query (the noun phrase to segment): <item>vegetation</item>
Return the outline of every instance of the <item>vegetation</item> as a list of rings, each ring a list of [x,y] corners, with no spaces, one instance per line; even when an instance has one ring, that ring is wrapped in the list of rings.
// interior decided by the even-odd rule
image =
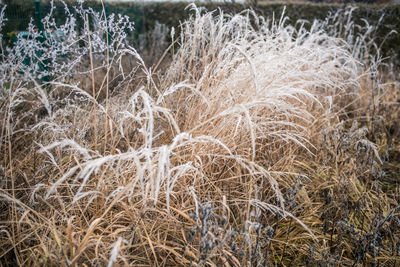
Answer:
[[[113,2],[105,4],[106,10],[109,14],[113,13],[127,15],[135,24],[135,30],[130,38],[138,42],[139,39],[148,38],[143,36],[152,31],[157,23],[163,24],[170,28],[175,27],[179,32],[179,24],[189,18],[191,12],[186,9],[187,3],[181,2],[150,2],[146,3],[142,2]],[[392,32],[400,32],[400,5],[391,4],[383,5],[352,4],[356,8],[353,12],[353,21],[358,25],[380,25],[380,27],[375,27],[374,39],[376,43],[383,45],[380,49],[382,57],[390,57],[397,68],[400,66],[400,35]],[[311,21],[315,19],[319,19],[323,20],[330,14],[335,14],[338,10],[343,8],[343,5],[335,4],[297,3],[279,3],[261,2],[254,8],[259,15],[263,15],[266,18],[277,17],[282,13],[284,8],[290,16],[288,22],[293,25],[299,20],[304,20]],[[7,34],[17,31],[25,30],[30,22],[30,18],[34,16],[34,9],[33,0],[29,1],[15,0],[4,0],[3,2],[7,5],[6,16],[8,20],[5,24],[2,31],[4,38],[7,38]],[[209,10],[221,9],[224,13],[233,15],[249,8],[248,5],[227,3],[199,3],[198,5]],[[55,2],[54,17],[59,24],[65,23],[64,8],[63,4],[58,1]],[[103,7],[99,2],[93,1],[85,1],[84,6],[87,8],[92,8],[98,12],[101,12]],[[43,14],[47,14],[50,10],[51,6],[48,1],[42,1],[42,9]],[[82,28],[83,20],[78,19],[77,24],[78,28]],[[75,1],[65,1],[71,5]]]
[[[383,65],[379,44],[374,43],[377,26],[353,23],[353,8],[342,9],[323,20],[294,22],[284,15],[264,17],[251,10],[229,15],[220,10],[207,12],[193,5],[191,16],[177,29],[171,27],[168,37],[172,43],[150,67],[127,39],[134,25],[124,16],[111,15],[106,19],[106,10],[89,9],[82,4],[70,9],[66,7],[66,23],[59,25],[52,17],[52,12],[43,19],[46,36],[30,25],[28,37],[18,36],[14,46],[1,50],[0,81],[1,154],[0,177],[0,263],[4,266],[104,266],[130,265],[137,266],[363,266],[394,266],[400,264],[400,116],[400,85],[390,64]]]

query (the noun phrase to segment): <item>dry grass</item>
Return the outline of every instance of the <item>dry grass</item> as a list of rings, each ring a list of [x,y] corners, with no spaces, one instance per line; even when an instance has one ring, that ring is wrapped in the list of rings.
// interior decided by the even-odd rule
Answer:
[[[400,233],[399,176],[399,83],[385,83],[386,77],[359,61],[360,54],[354,53],[354,46],[335,35],[332,36],[324,23],[315,23],[311,30],[286,25],[283,17],[277,21],[266,21],[250,12],[228,17],[217,13],[202,13],[197,9],[194,17],[183,24],[178,48],[165,72],[152,72],[133,48],[126,48],[121,54],[136,58],[141,70],[120,83],[119,90],[111,97],[98,98],[96,78],[93,96],[71,83],[53,81],[47,97],[51,102],[57,91],[74,91],[63,103],[52,108],[51,114],[37,117],[19,117],[21,105],[14,105],[11,98],[2,98],[2,188],[1,189],[0,257],[2,266],[360,266],[364,264],[399,265]],[[30,98],[23,108],[44,103]],[[21,126],[26,118],[31,118],[26,129]]]

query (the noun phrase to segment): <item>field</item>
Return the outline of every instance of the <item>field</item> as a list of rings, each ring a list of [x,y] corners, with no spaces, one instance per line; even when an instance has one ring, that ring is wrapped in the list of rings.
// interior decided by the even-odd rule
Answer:
[[[12,46],[1,47],[0,80],[1,163],[0,170],[0,266],[362,266],[400,266],[400,85],[395,60],[399,55],[383,58],[376,36],[379,25],[353,17],[356,8],[348,6],[322,20],[292,22],[290,12],[274,16],[261,16],[251,10],[229,15],[220,10],[209,12],[192,4],[187,11],[192,15],[176,29],[157,23],[145,42],[126,42],[135,26],[127,16],[110,14],[106,20],[106,9],[96,10],[78,5],[65,8],[65,22],[58,24],[53,18],[53,8],[43,20],[43,32],[31,24],[24,36],[20,34]],[[4,9],[0,21],[5,24]]]

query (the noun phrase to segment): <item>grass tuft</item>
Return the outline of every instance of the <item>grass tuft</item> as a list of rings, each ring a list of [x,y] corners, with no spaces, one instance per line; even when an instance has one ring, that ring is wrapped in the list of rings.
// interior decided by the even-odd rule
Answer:
[[[191,4],[194,15],[181,25],[180,35],[153,68],[147,65],[135,48],[125,42],[126,32],[134,26],[125,18],[113,16],[107,22],[102,14],[78,5],[75,10],[86,23],[81,33],[74,31],[74,16],[67,12],[69,19],[64,26],[53,25],[47,16],[48,26],[62,28],[64,36],[45,40],[31,27],[32,39],[19,39],[16,45],[3,52],[0,68],[1,94],[1,190],[0,258],[2,265],[63,266],[131,265],[140,266],[201,266],[374,265],[394,266],[399,263],[400,232],[399,183],[399,83],[388,79],[381,71],[379,53],[372,55],[374,26],[356,27],[351,19],[352,9],[341,11],[324,21],[290,23],[284,14],[278,19],[266,19],[251,11],[229,16],[220,11],[207,12]],[[34,48],[44,50],[31,65],[24,63],[28,55],[19,53]],[[171,57],[166,66],[157,68],[167,54]],[[39,64],[46,64],[46,71],[34,68]],[[84,81],[88,76],[91,82],[86,86]]]

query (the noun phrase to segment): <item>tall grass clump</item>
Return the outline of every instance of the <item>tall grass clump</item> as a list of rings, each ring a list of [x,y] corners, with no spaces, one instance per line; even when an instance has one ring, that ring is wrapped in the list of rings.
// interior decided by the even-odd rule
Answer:
[[[109,17],[78,5],[74,8],[85,23],[84,29],[76,30],[72,14],[63,26],[52,24],[51,14],[44,19],[45,29],[59,29],[60,34],[45,38],[30,25],[31,39],[18,39],[15,46],[2,51],[1,141],[2,165],[0,256],[3,265],[108,265],[258,266],[271,265],[392,265],[397,263],[400,244],[399,221],[399,188],[395,178],[398,143],[398,83],[383,83],[385,77],[378,72],[381,59],[373,52],[373,26],[352,24],[350,10],[330,17],[325,21],[301,22],[290,26],[284,14],[277,19],[261,17],[251,11],[229,16],[219,11],[210,12],[191,6],[192,17],[182,24],[178,35],[171,28],[172,45],[153,66],[147,66],[133,44],[125,43],[126,33],[134,27],[125,17],[113,15]],[[159,68],[169,52],[171,58],[168,67]],[[37,68],[44,63],[46,73]],[[32,64],[23,63],[26,58],[32,59]]]

